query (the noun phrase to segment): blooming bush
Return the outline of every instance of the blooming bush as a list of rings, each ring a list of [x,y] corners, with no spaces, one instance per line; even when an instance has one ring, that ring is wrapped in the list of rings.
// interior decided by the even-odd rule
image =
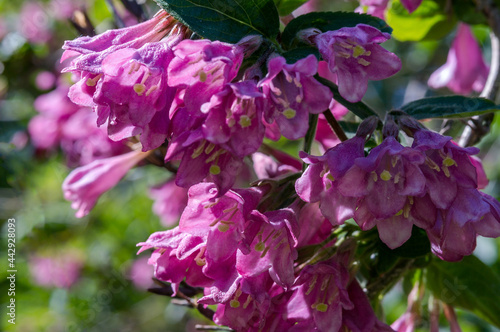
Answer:
[[[139,252],[151,251],[148,263],[154,267],[155,293],[167,295],[200,312],[212,322],[239,331],[411,331],[425,319],[433,331],[439,326],[440,306],[453,331],[459,329],[454,307],[473,311],[493,325],[500,326],[500,309],[495,299],[483,299],[498,290],[500,278],[486,265],[472,256],[478,236],[493,238],[500,237],[500,201],[481,190],[488,184],[475,144],[486,134],[496,110],[494,83],[500,71],[484,65],[480,48],[467,25],[460,23],[445,65],[426,78],[433,89],[446,86],[460,95],[420,98],[377,112],[364,101],[371,87],[405,70],[405,62],[387,42],[394,36],[405,39],[403,17],[417,18],[430,8],[440,14],[433,1],[362,1],[356,12],[312,12],[295,17],[291,12],[305,1],[239,1],[157,0],[159,10],[151,19],[64,42],[61,72],[71,74],[71,87],[61,78],[55,90],[39,97],[34,104],[39,113],[28,125],[33,144],[43,150],[61,147],[73,169],[61,187],[79,219],[89,214],[104,193],[119,183],[131,169],[153,163],[172,175],[167,181],[159,179],[149,193],[155,201],[154,208],[167,230],[159,230],[138,243]],[[407,311],[390,326],[378,309],[382,297],[403,279],[409,294]],[[468,290],[461,292],[449,285],[450,270]],[[282,141],[302,144],[299,154],[281,149]],[[435,23],[420,40],[441,38]],[[458,20],[471,24],[468,18],[458,16],[444,24],[449,33]],[[423,297],[430,297],[432,315],[422,315]],[[476,15],[491,22],[492,8]],[[464,277],[473,268],[485,271],[483,275]],[[452,301],[443,294],[445,289],[456,292]],[[455,121],[453,131],[447,127],[455,117],[469,121]],[[497,31],[491,26],[493,48]],[[481,96],[465,96],[473,91],[480,92]],[[427,119],[447,119],[429,123]]]

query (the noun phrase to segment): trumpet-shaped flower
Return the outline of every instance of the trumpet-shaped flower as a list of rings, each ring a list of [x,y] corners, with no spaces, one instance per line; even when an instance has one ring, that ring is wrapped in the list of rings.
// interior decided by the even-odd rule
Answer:
[[[146,157],[147,153],[137,151],[133,151],[128,153],[104,159],[96,160],[84,166],[73,170],[67,177],[63,183],[62,188],[66,199],[72,201],[72,208],[77,209],[76,216],[80,218],[88,214],[102,194],[114,186],[124,177],[126,173],[140,161]]]
[[[371,26],[363,24],[359,24],[355,27],[348,27],[333,31],[322,33],[313,38],[322,56],[328,62],[330,71],[337,74],[340,95],[351,102],[356,102],[361,100],[367,89],[368,80],[381,80],[389,77],[398,72],[401,68],[401,62],[397,56],[381,47],[379,44],[389,39],[390,35],[379,30]]]
[[[461,23],[458,28],[456,36],[449,51],[446,63],[435,71],[430,77],[427,84],[433,88],[441,88],[445,86],[454,92],[460,94],[469,94],[473,91],[480,92],[484,87],[488,76],[489,70],[483,59],[481,50],[470,29],[467,25]]]
[[[272,123],[275,119],[283,136],[292,139],[297,139],[302,137],[306,134],[308,127],[308,119],[309,113],[318,114],[328,109],[332,96],[331,91],[313,78],[317,72],[318,62],[314,55],[310,55],[302,59],[291,65],[287,64],[285,58],[281,57],[276,57],[270,60],[268,64],[268,75],[257,84],[262,88],[265,96],[268,100],[268,110],[264,115],[267,122]]]
[[[339,144],[332,148],[326,151],[324,155],[319,157],[311,156],[301,152],[300,156],[309,165],[301,177],[296,181],[295,188],[301,199],[307,202],[320,202],[320,208],[323,215],[334,225],[342,224],[346,220],[353,217],[357,198],[353,197],[347,197],[340,194],[337,188],[339,179],[353,166],[355,158],[364,157],[364,149],[365,137],[356,136],[355,137]]]

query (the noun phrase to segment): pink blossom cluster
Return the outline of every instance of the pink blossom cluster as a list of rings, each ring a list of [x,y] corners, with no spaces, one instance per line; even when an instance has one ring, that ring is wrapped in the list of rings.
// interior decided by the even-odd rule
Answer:
[[[267,74],[263,75],[258,67],[252,66],[243,73],[239,70],[245,58],[261,45],[261,37],[251,36],[244,38],[237,44],[229,44],[216,41],[187,39],[192,33],[163,10],[153,18],[135,26],[109,31],[94,37],[81,37],[65,43],[62,60],[71,61],[64,71],[72,73],[76,82],[70,89],[68,96],[76,104],[93,108],[97,116],[97,126],[105,125],[110,139],[117,141],[138,136],[144,152],[151,151],[166,145],[165,162],[179,163],[175,184],[186,189],[202,181],[216,183],[221,195],[232,187],[244,164],[245,157],[257,152],[265,137],[277,139],[282,135],[289,139],[298,139],[304,137],[308,129],[309,114],[318,114],[332,107],[332,92],[313,77],[318,71],[318,60],[312,54],[289,65],[283,57],[273,52],[267,62]],[[360,24],[356,27],[316,35],[316,40],[330,71],[338,77],[341,94],[350,101],[359,101],[365,93],[368,79],[377,80],[391,76],[401,68],[399,58],[377,45],[390,37],[371,26]],[[65,191],[78,191],[72,189],[70,183],[79,183],[74,179],[68,179]],[[66,194],[73,200],[79,200],[75,195]],[[336,52],[338,47],[343,48],[338,57]],[[358,74],[346,76],[349,70]]]
[[[203,296],[195,301],[198,306],[218,305],[213,317],[215,323],[229,326],[238,331],[391,331],[390,327],[378,320],[356,276],[354,257],[355,239],[338,238],[336,233],[348,219],[353,218],[363,232],[377,227],[380,239],[391,249],[400,247],[411,237],[414,226],[427,232],[432,252],[442,259],[454,261],[472,253],[477,236],[500,237],[500,204],[493,198],[478,191],[481,180],[472,157],[478,149],[457,147],[449,138],[426,129],[404,115],[397,119],[400,127],[390,118],[386,121],[383,142],[370,150],[364,146],[380,120],[371,117],[361,123],[355,136],[340,143],[326,132],[325,119],[320,118],[316,137],[326,151],[321,157],[302,152],[300,156],[307,166],[290,156],[262,144],[265,137],[276,140],[282,136],[291,140],[303,138],[310,132],[309,119],[335,106],[331,90],[314,78],[318,73],[337,83],[341,97],[351,103],[359,102],[366,92],[369,80],[382,80],[395,74],[402,67],[399,58],[379,45],[391,36],[366,24],[324,32],[314,29],[301,32],[302,38],[318,49],[322,61],[312,54],[292,63],[258,36],[248,36],[235,44],[200,39],[166,12],[160,11],[153,19],[137,25],[107,32],[94,37],[81,37],[65,43],[63,59],[70,61],[64,71],[72,73],[75,83],[67,94],[74,104],[94,109],[96,122],[113,141],[130,140],[133,151],[95,160],[73,171],[64,182],[63,189],[80,218],[90,212],[101,194],[117,184],[129,170],[145,160],[158,162],[175,172],[175,177],[150,192],[156,200],[154,208],[166,226],[174,226],[180,214],[179,226],[152,234],[147,241],[139,243],[140,251],[154,249],[149,261],[158,280],[171,283],[173,296],[182,295],[184,285],[200,290]],[[247,170],[251,159],[255,184],[250,187],[236,185]],[[400,129],[409,132],[413,140],[412,146],[403,146],[397,139]],[[254,52],[261,55],[259,60],[252,62],[249,57]]]
[[[358,135],[326,151],[324,155],[318,157],[302,153],[301,157],[309,166],[296,183],[297,194],[306,202],[320,202],[321,213],[335,225],[343,224],[347,219],[353,218],[362,230],[368,230],[376,226],[381,240],[392,249],[399,247],[411,237],[413,225],[426,231],[432,246],[432,252],[442,259],[450,261],[460,260],[466,255],[470,255],[475,248],[477,235],[496,238],[500,235],[500,204],[494,198],[479,191],[478,183],[485,184],[481,177],[478,182],[478,173],[483,175],[482,166],[472,159],[472,155],[480,151],[474,147],[462,148],[452,142],[451,138],[417,126],[412,126],[413,143],[411,147],[402,146],[391,134],[378,146],[370,150],[368,156],[364,154],[365,137]]]
[[[69,86],[61,79],[56,89],[37,98],[34,103],[34,108],[39,114],[32,118],[28,126],[28,130],[33,144],[39,150],[52,150],[60,147],[66,156],[69,165],[73,166],[86,165],[97,159],[105,158],[124,153],[127,149],[123,142],[115,142],[109,139],[105,131],[95,126],[96,116],[88,107],[83,107],[73,104],[68,97]],[[44,81],[51,78],[43,77]]]
[[[196,301],[203,305],[218,304],[214,317],[214,322],[221,325],[227,325],[238,331],[303,331],[307,330],[338,331],[344,327],[366,331],[390,331],[391,329],[377,319],[362,289],[349,271],[350,255],[332,250],[330,243],[324,250],[331,258],[314,264],[297,266],[298,251],[327,239],[331,225],[319,212],[314,204],[289,207],[273,211],[261,212],[256,208],[266,191],[258,188],[233,189],[220,196],[214,183],[201,183],[190,187],[188,204],[182,215],[179,226],[169,230],[152,234],[147,241],[138,244],[141,248],[140,252],[151,248],[155,249],[149,261],[155,267],[155,277],[172,284],[175,296],[183,282],[191,286],[204,288],[204,296]],[[314,230],[308,233],[301,230],[308,229]],[[320,233],[318,229],[327,230]]]

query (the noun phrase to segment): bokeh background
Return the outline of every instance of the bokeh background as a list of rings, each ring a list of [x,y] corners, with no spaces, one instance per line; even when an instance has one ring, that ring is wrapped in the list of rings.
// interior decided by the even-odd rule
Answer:
[[[168,180],[169,173],[153,164],[135,168],[113,189],[102,196],[90,215],[80,219],[76,218],[69,202],[65,201],[61,189],[61,184],[73,165],[57,146],[45,149],[35,148],[28,132],[28,122],[38,113],[33,104],[37,98],[54,90],[58,79],[67,79],[59,73],[62,42],[78,37],[80,33],[70,21],[75,8],[85,12],[98,33],[126,24],[133,24],[135,19],[118,0],[72,0],[18,1],[0,0],[0,179],[1,261],[0,265],[1,309],[0,330],[17,331],[195,331],[195,324],[210,324],[200,314],[170,302],[169,298],[146,292],[152,285],[152,267],[147,264],[148,252],[137,256],[136,244],[147,239],[151,233],[167,228],[153,211],[151,188]],[[417,98],[450,93],[445,89],[435,91],[429,89],[426,83],[431,73],[444,63],[453,37],[453,32],[442,40],[421,42],[400,42],[392,39],[383,46],[399,55],[404,68],[393,78],[379,82],[371,82],[364,100],[381,114]],[[490,182],[484,191],[498,198],[500,194],[500,138],[500,117],[496,116],[490,132],[479,145],[484,166]],[[16,326],[9,325],[4,313],[7,302],[7,222],[9,218],[16,218]],[[475,254],[500,274],[499,240],[479,238]],[[384,300],[384,314],[390,324],[406,310],[406,296],[398,285]],[[475,316],[458,310],[463,331],[499,331]],[[477,25],[472,29],[483,49],[485,62],[489,62],[490,47],[487,27]],[[319,1],[322,10],[353,10],[359,5],[357,1]],[[279,141],[276,145],[296,155],[300,147],[299,142]],[[143,0],[145,14],[151,17],[158,10],[153,0]],[[441,122],[427,123],[437,130]]]

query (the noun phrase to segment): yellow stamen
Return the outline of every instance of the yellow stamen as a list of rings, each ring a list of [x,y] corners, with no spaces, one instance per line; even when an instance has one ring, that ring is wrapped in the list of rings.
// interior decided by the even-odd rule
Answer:
[[[221,170],[219,166],[217,165],[211,165],[210,170],[209,169],[210,174],[215,175],[216,175],[220,174]]]
[[[365,66],[365,67],[371,64],[372,63],[362,58],[358,58],[357,62],[361,65]]]
[[[245,128],[250,126],[252,122],[250,118],[246,115],[242,115],[239,120],[239,123],[242,128]]]
[[[133,86],[134,91],[140,96],[144,93],[146,89],[145,85],[141,83],[138,83]]]
[[[288,109],[284,111],[283,114],[287,119],[291,119],[295,117],[296,115],[296,111],[292,109]]]
[[[365,49],[360,45],[356,45],[353,49],[353,57],[356,58],[364,54],[365,54]]]
[[[392,176],[389,171],[385,170],[380,174],[380,178],[384,181],[389,181],[392,177]]]

